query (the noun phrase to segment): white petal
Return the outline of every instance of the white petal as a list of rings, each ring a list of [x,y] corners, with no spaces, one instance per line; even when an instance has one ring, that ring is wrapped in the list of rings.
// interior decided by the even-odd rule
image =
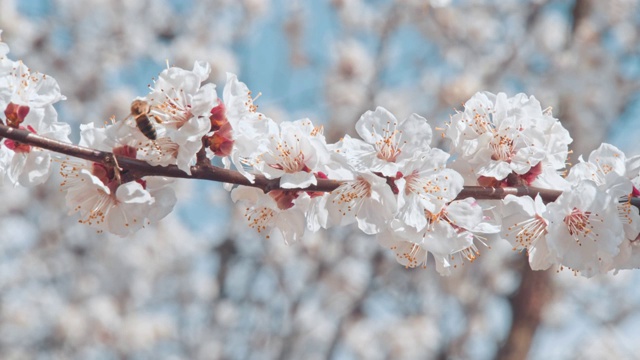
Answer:
[[[397,126],[398,122],[394,115],[383,107],[378,107],[373,111],[366,111],[357,122],[355,126],[358,135],[369,144],[374,144],[383,137],[380,132],[388,127],[393,128]]]
[[[153,202],[153,199],[149,193],[149,192],[144,189],[140,183],[134,181],[119,185],[116,192],[116,197],[120,202],[134,204],[140,204],[149,203]]]
[[[404,157],[409,157],[413,156],[414,151],[429,148],[432,140],[432,129],[425,118],[414,113],[412,114],[400,124],[399,128],[402,132],[402,141],[406,141],[407,144],[403,150]]]
[[[280,186],[286,189],[301,188],[305,188],[311,185],[317,185],[317,180],[314,174],[301,171],[291,174],[285,174],[281,177],[280,182]]]
[[[51,167],[51,157],[49,152],[41,151],[34,151],[32,150],[28,155],[21,174],[20,173],[19,180],[20,184],[24,186],[31,186],[43,183],[49,178]]]

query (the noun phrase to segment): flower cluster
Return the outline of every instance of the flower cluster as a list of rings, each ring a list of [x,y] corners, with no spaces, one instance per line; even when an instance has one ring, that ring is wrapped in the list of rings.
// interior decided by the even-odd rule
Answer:
[[[111,165],[87,161],[68,159],[62,162],[60,172],[64,179],[60,187],[66,191],[66,202],[72,212],[79,212],[81,216],[80,222],[93,226],[100,232],[106,230],[112,233],[124,236],[138,230],[146,224],[159,220],[171,212],[176,201],[175,193],[170,186],[171,180],[163,177],[141,177],[129,182],[122,182],[122,176],[127,174],[120,169],[116,161]],[[135,147],[142,143],[141,135],[130,130],[126,123],[122,122],[96,129],[92,124],[81,125],[81,136],[80,145],[95,149],[109,151],[116,155],[136,159],[141,152]]]
[[[503,210],[504,217],[502,231],[503,237],[511,242],[515,249],[527,249],[532,269],[545,269],[555,264],[561,264],[589,276],[611,270],[638,267],[633,264],[633,259],[637,254],[635,243],[640,232],[640,219],[637,208],[631,205],[631,199],[638,195],[638,156],[627,160],[621,151],[609,144],[603,144],[590,154],[588,161],[581,159],[579,163],[572,167],[566,179],[567,185],[565,190],[556,201],[545,205],[539,196],[534,199],[509,195],[504,199]]]
[[[226,184],[233,201],[242,205],[248,225],[268,237],[276,235],[288,243],[299,240],[307,232],[355,223],[362,232],[376,236],[380,244],[394,251],[397,261],[407,267],[425,266],[431,256],[439,273],[446,274],[465,261],[472,261],[480,254],[479,245],[487,246],[503,237],[518,251],[526,251],[532,268],[567,267],[586,276],[639,266],[640,253],[635,242],[640,232],[640,214],[632,203],[640,194],[640,157],[628,158],[613,145],[604,144],[567,171],[566,165],[571,139],[567,130],[533,96],[477,93],[452,117],[444,134],[451,142],[451,154],[431,146],[433,131],[427,120],[415,113],[400,121],[382,106],[364,113],[354,126],[359,137],[345,136],[336,143],[327,143],[321,128],[308,119],[279,123],[259,112],[249,88],[229,73],[220,99],[213,84],[207,82],[211,66],[197,61],[191,71],[172,66],[162,71],[147,95],[132,100],[130,117],[98,128],[91,124],[82,125],[80,146],[117,155],[108,162],[60,159],[67,204],[71,211],[80,213],[81,223],[124,236],[168,215],[177,200],[168,178],[144,174],[120,165],[116,159],[138,159],[152,165],[177,167],[189,176],[197,169],[211,169],[217,157],[227,170],[232,167],[254,186]],[[0,107],[4,113],[3,125],[68,143],[69,126],[59,122],[53,104],[63,98],[54,79],[30,70],[22,63],[7,59],[8,47],[0,42]],[[14,185],[30,186],[44,182],[50,174],[52,153],[34,146],[7,138],[0,145],[0,175]],[[459,194],[467,185],[500,188],[533,186],[561,192],[554,201],[509,195],[503,199],[479,200]],[[340,182],[332,192],[309,190],[323,178]],[[278,181],[276,188],[261,189],[255,184],[257,178]]]
[[[452,116],[446,135],[452,142],[452,153],[457,155],[456,168],[463,169],[469,174],[468,185],[499,186],[531,185],[557,189],[562,186],[562,181],[557,172],[564,170],[568,154],[568,146],[572,141],[568,132],[557,119],[553,118],[549,109],[543,111],[537,99],[521,94],[508,98],[503,92],[496,95],[486,92],[476,94],[465,103],[464,110]]]
[[[637,196],[638,166],[639,157],[627,159],[620,150],[609,144],[603,144],[590,154],[588,161],[582,159],[570,169],[566,176],[562,176],[569,152],[568,147],[572,140],[559,121],[551,116],[550,110],[543,111],[536,98],[519,94],[510,98],[503,94],[478,93],[467,102],[463,111],[452,116],[447,134],[452,144],[452,151],[457,157],[453,167],[467,170],[465,181],[469,184],[500,187],[526,185],[562,190],[562,194],[553,202],[545,204],[539,195],[535,198],[507,195],[495,213],[502,218],[501,237],[509,241],[515,250],[526,250],[531,267],[537,270],[546,269],[554,265],[565,266],[586,276],[618,269],[633,267],[634,244],[640,232],[640,220],[637,207],[631,205],[631,199]]]
[[[22,61],[12,61],[6,57],[9,50],[5,43],[0,43],[0,104],[4,117],[3,124],[16,129],[25,129],[35,134],[62,141],[69,142],[70,126],[57,120],[57,113],[52,105],[65,97],[61,95],[59,86],[53,78],[46,75],[31,71]],[[52,153],[9,139],[4,139],[0,145],[0,184],[7,180],[12,185],[32,186],[46,182],[51,172]]]

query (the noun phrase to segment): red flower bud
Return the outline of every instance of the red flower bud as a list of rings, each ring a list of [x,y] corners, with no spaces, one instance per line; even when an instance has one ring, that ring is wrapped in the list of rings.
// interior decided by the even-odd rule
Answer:
[[[14,103],[9,103],[6,108],[4,112],[5,116],[7,119],[7,125],[11,127],[18,128],[19,126],[24,120],[28,114],[30,109],[27,105],[18,105]]]
[[[209,117],[211,124],[211,130],[216,131],[220,129],[224,125],[228,123],[226,116],[226,109],[224,104],[218,99],[218,105],[212,108],[210,112],[211,116]]]

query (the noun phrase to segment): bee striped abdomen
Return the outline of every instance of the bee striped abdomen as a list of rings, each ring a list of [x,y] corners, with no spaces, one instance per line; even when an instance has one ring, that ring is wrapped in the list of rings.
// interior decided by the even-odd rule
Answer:
[[[136,124],[138,128],[148,139],[153,140],[157,140],[157,134],[156,130],[151,122],[149,118],[146,114],[140,114],[135,118]]]

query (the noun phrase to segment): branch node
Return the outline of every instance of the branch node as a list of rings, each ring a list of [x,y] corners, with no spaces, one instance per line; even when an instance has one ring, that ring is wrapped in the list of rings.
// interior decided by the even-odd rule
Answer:
[[[208,147],[208,139],[205,135],[201,140],[202,142],[202,146],[198,152],[196,154],[196,165],[204,166],[209,165],[210,165],[210,162],[206,155],[206,147]]]
[[[119,166],[118,161],[116,156],[111,153],[105,153],[103,157],[103,163],[107,166],[111,166],[114,170],[114,174],[118,184],[122,184],[122,181],[121,172],[123,169]]]
[[[263,190],[265,194],[268,193],[273,190],[277,190],[280,189],[280,184],[279,186],[280,180],[281,179],[277,178],[275,179],[267,179],[264,186],[263,185]]]

